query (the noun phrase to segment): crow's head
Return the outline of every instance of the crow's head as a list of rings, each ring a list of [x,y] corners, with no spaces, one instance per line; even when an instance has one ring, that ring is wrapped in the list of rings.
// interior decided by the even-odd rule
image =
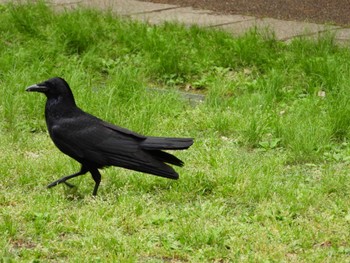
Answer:
[[[67,82],[62,78],[58,77],[54,77],[38,84],[33,85],[26,88],[26,91],[31,92],[40,92],[45,94],[49,99],[51,98],[66,97],[70,97],[74,100],[73,95],[69,86]]]

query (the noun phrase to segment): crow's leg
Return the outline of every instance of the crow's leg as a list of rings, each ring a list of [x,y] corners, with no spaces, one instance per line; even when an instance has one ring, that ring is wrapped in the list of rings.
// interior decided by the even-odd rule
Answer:
[[[47,186],[47,188],[51,188],[59,184],[64,183],[71,188],[75,186],[67,182],[66,181],[70,179],[84,174],[88,172],[88,169],[83,166],[82,166],[80,171],[71,175],[66,176],[59,179],[51,183]]]
[[[94,168],[89,170],[95,182],[95,186],[93,192],[93,196],[96,196],[97,194],[98,189],[100,184],[101,179],[101,175],[99,171],[97,170],[99,169]]]

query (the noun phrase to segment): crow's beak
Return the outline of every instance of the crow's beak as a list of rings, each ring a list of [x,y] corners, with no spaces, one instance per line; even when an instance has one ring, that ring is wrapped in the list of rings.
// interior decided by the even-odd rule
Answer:
[[[28,87],[27,86],[26,91],[31,92],[40,92],[44,93],[49,89],[45,86],[37,85],[32,85]]]

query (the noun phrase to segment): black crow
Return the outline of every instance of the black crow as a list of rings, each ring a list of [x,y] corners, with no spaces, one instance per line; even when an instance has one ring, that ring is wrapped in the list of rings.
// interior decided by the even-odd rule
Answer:
[[[176,138],[154,137],[144,136],[124,128],[113,125],[85,112],[77,107],[71,90],[67,82],[63,78],[55,77],[41,83],[28,87],[25,91],[45,93],[47,99],[45,109],[45,117],[48,130],[51,138],[56,146],[64,153],[76,160],[81,164],[81,168],[79,172],[63,177],[49,184],[48,188],[64,183],[69,186],[73,187],[67,180],[84,174],[90,172],[95,182],[95,186],[93,191],[93,195],[97,194],[98,189],[101,179],[101,175],[98,169],[110,166],[117,166],[137,171],[151,174],[172,179],[178,179],[179,175],[169,164],[179,166],[183,166],[183,162],[176,157],[161,150],[181,150],[189,148],[193,143],[193,138]]]

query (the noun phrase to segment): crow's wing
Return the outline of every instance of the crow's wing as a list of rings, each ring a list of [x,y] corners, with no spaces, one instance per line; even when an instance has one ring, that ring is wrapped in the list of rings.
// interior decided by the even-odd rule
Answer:
[[[130,169],[153,174],[175,179],[179,177],[172,168],[153,156],[151,151],[142,150],[140,143],[148,138],[128,130],[105,122],[87,114],[81,114],[71,118],[61,118],[51,127],[50,132],[52,139],[58,148],[63,152],[80,162],[94,165],[98,167],[111,166],[118,166]]]

